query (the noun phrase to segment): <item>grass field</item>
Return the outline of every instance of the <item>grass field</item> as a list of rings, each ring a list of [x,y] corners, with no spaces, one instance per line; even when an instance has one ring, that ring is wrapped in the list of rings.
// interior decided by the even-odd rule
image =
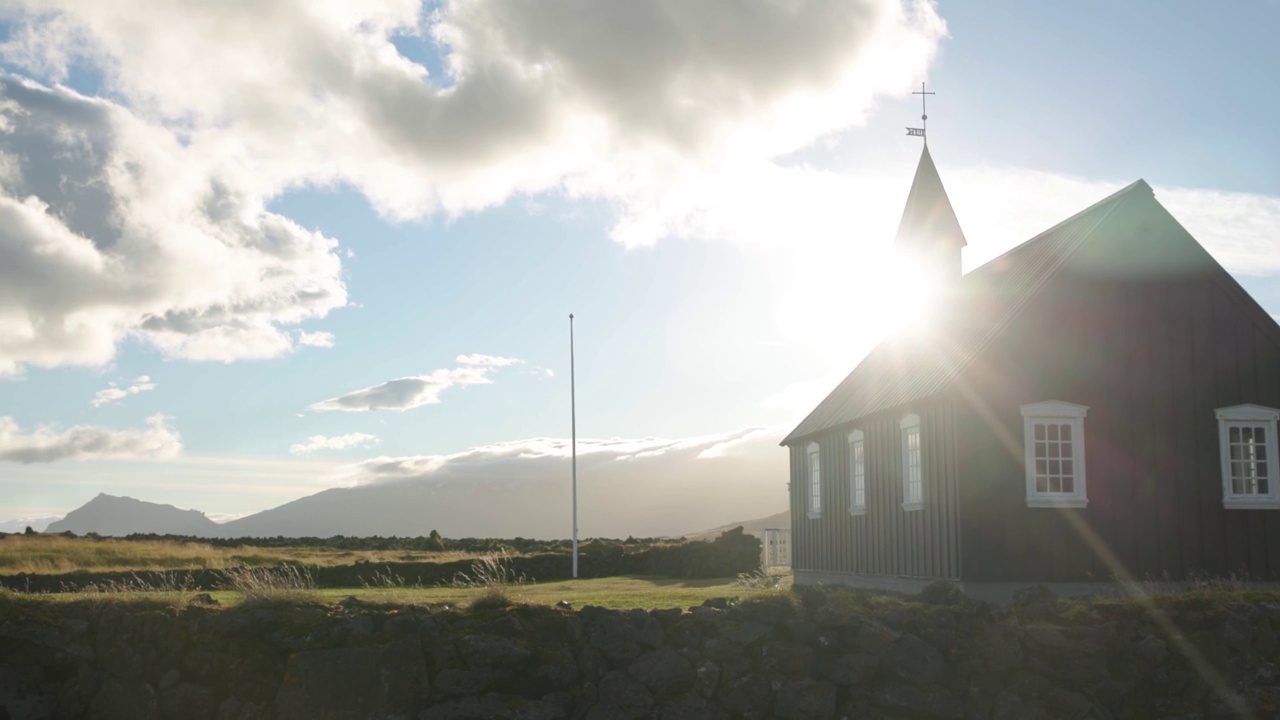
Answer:
[[[569,602],[575,608],[592,605],[616,609],[686,608],[697,605],[710,598],[746,597],[769,591],[736,579],[682,580],[648,577],[626,576],[622,577],[467,587],[448,586],[424,588],[391,587],[347,589],[316,589],[298,585],[289,586],[281,585],[256,594],[240,590],[215,591],[208,593],[222,605],[235,605],[249,598],[301,602],[333,603],[351,596],[361,601],[394,604],[447,604],[464,608],[479,599],[500,591],[512,603],[552,605],[562,600]],[[114,591],[62,593],[21,596],[35,601],[66,602],[81,600],[116,601],[185,605],[195,593],[191,591],[124,588]],[[790,588],[790,576],[778,578],[775,590]]]
[[[259,567],[277,565],[285,560],[307,565],[349,565],[361,560],[374,563],[398,561],[442,562],[479,557],[478,553],[409,551],[357,551],[318,547],[261,548],[251,546],[223,548],[196,542],[147,541],[77,538],[41,534],[32,536],[10,535],[0,541],[0,574],[56,574],[77,571],[118,571],[220,569],[238,566]]]

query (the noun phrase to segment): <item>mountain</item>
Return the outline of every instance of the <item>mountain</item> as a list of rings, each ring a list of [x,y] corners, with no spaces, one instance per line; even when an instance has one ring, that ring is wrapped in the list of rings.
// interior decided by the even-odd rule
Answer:
[[[219,526],[197,510],[182,510],[170,505],[155,504],[131,498],[100,494],[82,506],[68,513],[63,519],[49,524],[45,531],[51,533],[70,531],[76,534],[96,533],[100,535],[122,536],[134,533],[146,533],[203,536],[215,536],[220,534]]]
[[[4,521],[0,521],[0,533],[8,533],[12,534],[23,533],[27,527],[31,527],[35,532],[44,532],[48,525],[62,519],[61,516],[25,518]]]
[[[761,537],[764,529],[790,529],[790,511],[783,511],[776,514],[752,520],[733,522],[707,530],[683,535],[689,540],[708,540],[713,539],[725,531],[742,526],[745,534]]]
[[[565,538],[572,533],[572,499],[567,441],[536,439],[489,446],[450,457],[375,458],[365,462],[352,480],[356,486],[326,490],[223,525],[218,530],[224,537],[426,535],[434,529],[446,537]],[[689,528],[719,525],[735,517],[758,517],[786,503],[787,454],[777,451],[777,432],[745,431],[729,435],[674,441],[658,439],[581,441],[578,456],[578,516],[580,537],[677,536]]]

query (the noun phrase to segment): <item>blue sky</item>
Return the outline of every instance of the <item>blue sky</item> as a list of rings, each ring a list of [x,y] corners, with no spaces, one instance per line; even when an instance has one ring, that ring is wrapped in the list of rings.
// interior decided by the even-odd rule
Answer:
[[[964,2],[906,5],[878,0],[840,31],[821,21],[777,22],[765,0],[702,9],[725,28],[678,54],[677,31],[695,11],[644,5],[656,20],[639,31],[620,18],[628,2],[550,3],[543,17],[524,17],[514,3],[370,3],[363,18],[341,5],[265,2],[255,17],[196,17],[160,0],[145,7],[156,37],[126,35],[127,21],[71,0],[0,7],[0,55],[9,85],[0,84],[0,120],[22,80],[44,95],[72,92],[76,108],[102,97],[116,113],[103,135],[121,166],[86,152],[87,187],[110,184],[127,229],[118,231],[107,216],[76,220],[88,197],[43,196],[36,181],[38,113],[13,101],[0,133],[0,199],[43,201],[44,211],[136,276],[82,299],[104,336],[63,338],[42,325],[16,325],[8,342],[2,320],[62,307],[60,294],[29,286],[0,301],[0,475],[0,520],[60,515],[103,491],[238,516],[340,483],[380,481],[372,459],[429,456],[462,463],[470,449],[504,444],[496,467],[518,475],[521,442],[569,435],[567,313],[576,313],[579,435],[589,438],[692,438],[793,425],[893,322],[868,317],[885,295],[885,254],[918,157],[920,143],[902,130],[918,124],[918,82],[930,83],[930,145],[968,239],[967,265],[987,259],[1139,177],[1273,314],[1280,314],[1280,140],[1272,130],[1279,100],[1263,91],[1280,54],[1266,29],[1280,26],[1280,4],[1266,0],[1234,4],[1230,13],[1199,2],[1070,3]],[[437,402],[399,410],[321,411],[311,406],[393,380],[436,373],[488,381],[438,388]],[[340,39],[281,49],[274,63],[272,26],[302,15],[297,36]],[[229,188],[227,215],[179,195],[188,186]],[[39,235],[0,228],[0,258],[38,246]],[[776,511],[785,503],[785,452],[753,481],[776,487]],[[96,284],[50,270],[48,283],[78,297]],[[114,172],[130,161],[160,180],[137,188]],[[186,251],[185,222],[206,231],[209,251]],[[497,366],[460,362],[473,353],[519,361]],[[814,0],[815,19],[852,10]],[[211,26],[226,33],[210,52],[200,44]],[[94,405],[95,393],[113,387],[125,396]],[[416,106],[403,95],[416,81],[424,91]],[[20,170],[5,184],[5,153]],[[269,289],[253,277],[285,278]]]

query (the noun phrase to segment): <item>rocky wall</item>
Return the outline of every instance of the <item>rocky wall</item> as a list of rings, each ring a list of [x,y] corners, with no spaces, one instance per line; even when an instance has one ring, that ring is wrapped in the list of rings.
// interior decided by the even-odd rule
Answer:
[[[117,602],[19,602],[9,595],[0,614],[0,718],[191,718],[212,720],[301,719],[583,718],[590,720],[741,718],[1193,718],[1276,715],[1280,694],[1279,660],[1280,602],[1197,596],[1162,599],[1156,609],[1133,602],[1066,603],[1043,591],[1024,591],[1012,607],[985,605],[938,585],[914,599],[817,590],[682,610],[624,611],[517,606],[468,611],[417,606],[367,605],[351,600],[334,605],[192,606],[148,609]]]

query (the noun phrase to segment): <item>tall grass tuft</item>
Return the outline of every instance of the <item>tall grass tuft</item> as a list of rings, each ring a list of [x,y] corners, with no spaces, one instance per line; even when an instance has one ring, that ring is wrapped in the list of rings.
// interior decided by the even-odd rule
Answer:
[[[240,594],[244,603],[293,603],[318,602],[320,598],[313,573],[309,568],[290,564],[284,564],[274,567],[256,567],[238,566],[223,570],[226,588]]]
[[[507,607],[514,604],[507,591],[513,587],[518,588],[526,582],[525,576],[514,571],[511,566],[511,557],[503,550],[476,559],[472,563],[470,572],[458,572],[449,584],[454,587],[480,591],[472,599],[468,606],[471,610],[481,610]]]

